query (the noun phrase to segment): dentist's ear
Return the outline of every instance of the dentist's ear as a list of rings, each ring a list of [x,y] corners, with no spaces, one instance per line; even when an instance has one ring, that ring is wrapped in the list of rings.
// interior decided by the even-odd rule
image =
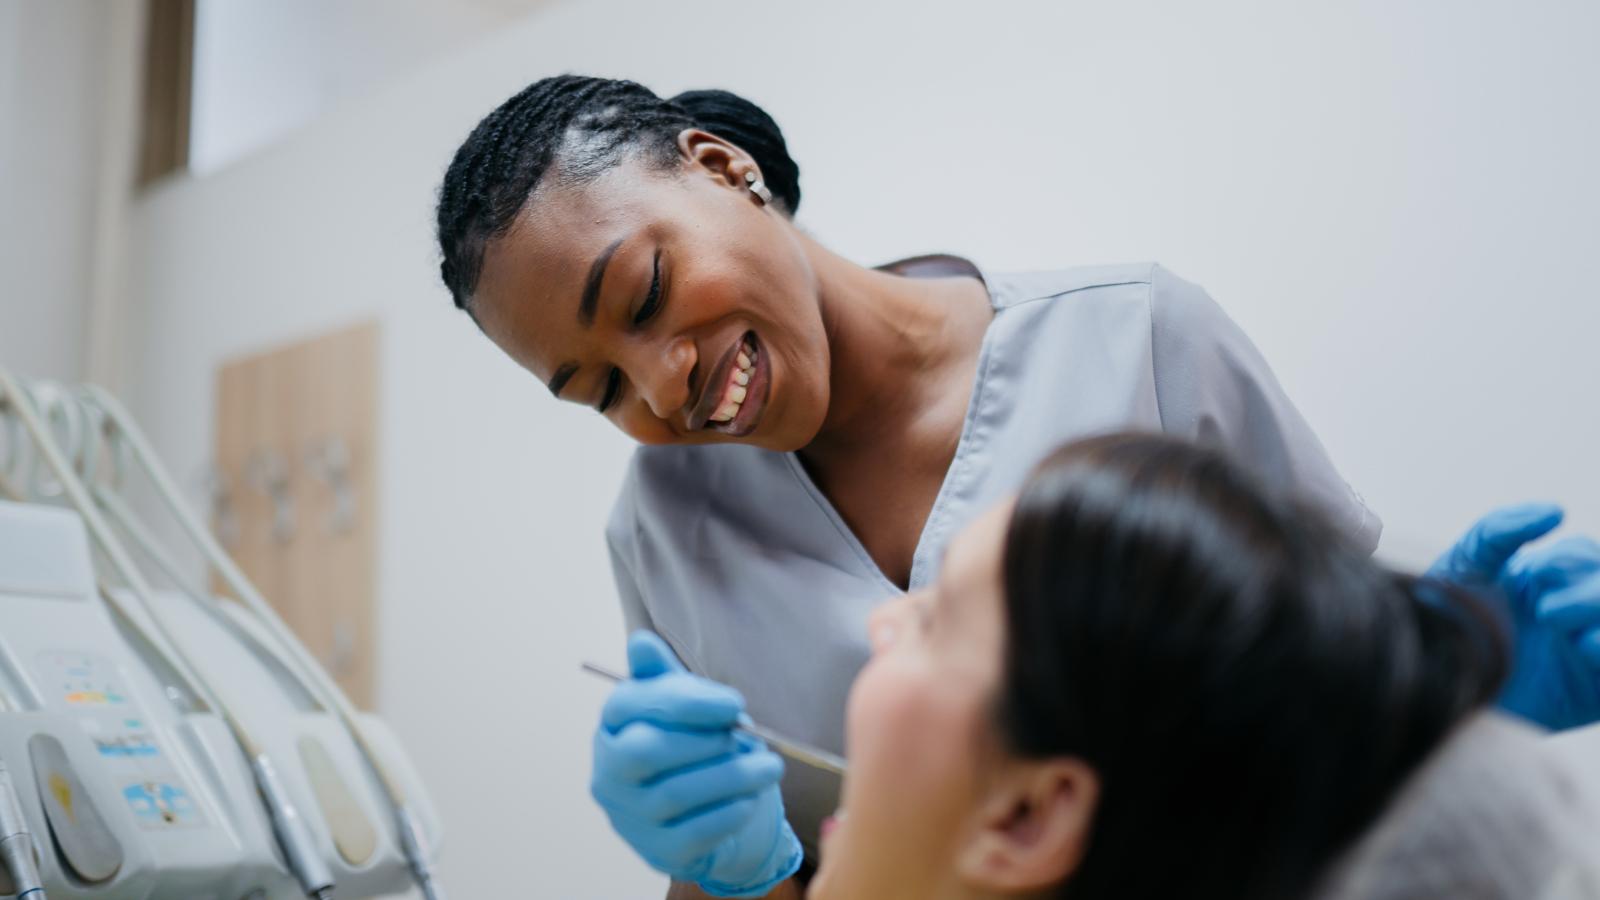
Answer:
[[[759,181],[760,175],[753,159],[744,151],[720,137],[700,128],[686,128],[677,135],[677,142],[681,155],[700,171],[737,190],[746,191],[750,186],[744,175],[753,173]]]
[[[957,853],[957,871],[964,881],[981,889],[1006,892],[1026,892],[1042,890],[1064,882],[1080,866],[1087,848],[1099,794],[1099,780],[1093,769],[1079,759],[1059,758],[1046,760],[1014,762],[1007,773],[999,778],[976,815],[971,834]]]

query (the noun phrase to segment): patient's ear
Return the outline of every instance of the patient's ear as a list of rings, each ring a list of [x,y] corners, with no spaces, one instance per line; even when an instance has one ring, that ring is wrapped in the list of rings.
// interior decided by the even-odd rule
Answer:
[[[1072,757],[1008,763],[1008,771],[999,777],[977,812],[969,835],[957,852],[956,867],[961,879],[976,887],[992,891],[1011,892],[1038,891],[1062,883],[1078,867],[1087,848],[1099,790],[1098,776],[1086,763]]]

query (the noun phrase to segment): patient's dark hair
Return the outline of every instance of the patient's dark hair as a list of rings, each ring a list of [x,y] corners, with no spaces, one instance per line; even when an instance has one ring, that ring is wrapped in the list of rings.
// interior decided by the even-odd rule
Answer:
[[[700,127],[743,149],[754,159],[780,210],[792,216],[800,202],[799,173],[776,122],[755,104],[722,90],[689,91],[667,100],[632,81],[569,75],[543,78],[514,95],[482,119],[458,149],[444,177],[437,206],[437,235],[442,255],[441,277],[459,308],[469,310],[487,244],[505,233],[546,175],[556,170],[565,181],[579,183],[596,177],[631,155],[662,171],[680,161],[676,137],[685,128]]]
[[[997,710],[1003,735],[1020,757],[1078,757],[1096,769],[1102,788],[1086,856],[1056,896],[1073,900],[1303,897],[1330,862],[1376,817],[1399,784],[1460,720],[1490,700],[1506,671],[1504,639],[1496,621],[1470,598],[1387,571],[1341,540],[1319,515],[1259,486],[1250,474],[1215,452],[1161,436],[1120,434],[1068,445],[1043,463],[1023,490],[1009,527],[1004,560],[1008,648]]]

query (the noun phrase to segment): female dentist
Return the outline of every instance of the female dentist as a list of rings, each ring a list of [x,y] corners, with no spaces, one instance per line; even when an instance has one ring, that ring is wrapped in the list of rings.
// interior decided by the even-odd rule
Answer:
[[[827,249],[789,220],[799,201],[798,173],[773,122],[753,106],[722,92],[698,92],[671,102],[632,82],[564,75],[535,82],[484,118],[454,155],[437,204],[442,277],[456,302],[499,347],[566,401],[585,403],[640,442],[606,533],[628,627],[657,632],[695,675],[736,687],[750,716],[806,742],[839,751],[847,688],[869,654],[864,621],[879,603],[930,581],[947,539],[972,516],[1014,490],[1045,452],[1070,439],[1113,429],[1157,430],[1222,446],[1269,483],[1290,486],[1316,505],[1365,553],[1377,545],[1381,524],[1342,479],[1249,340],[1201,289],[1154,265],[1101,266],[1016,275],[969,270],[972,277],[910,278],[858,266]],[[620,833],[658,869],[719,895],[761,896],[794,873],[837,797],[837,778],[796,765],[776,790],[779,767],[769,752],[734,741],[708,681],[670,677],[642,696],[619,690],[596,734],[594,791]],[[1021,189],[1029,160],[981,145],[998,189]],[[679,662],[641,649],[631,663],[640,679],[674,670]]]

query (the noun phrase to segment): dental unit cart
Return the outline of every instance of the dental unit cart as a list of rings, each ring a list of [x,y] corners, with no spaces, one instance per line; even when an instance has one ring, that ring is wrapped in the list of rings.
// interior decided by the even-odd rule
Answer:
[[[417,888],[430,900],[443,897],[431,867],[441,828],[424,786],[394,734],[377,717],[356,711],[226,559],[208,559],[238,600],[183,589],[153,588],[139,573],[106,513],[125,513],[93,478],[99,447],[70,447],[63,434],[120,435],[137,463],[148,464],[148,447],[114,401],[89,389],[46,391],[19,382],[0,369],[0,427],[8,426],[13,462],[24,426],[56,481],[55,502],[0,502],[0,896],[40,900],[269,900],[378,897]],[[184,523],[206,552],[221,552],[186,509]],[[90,430],[59,429],[66,410],[84,417]],[[163,470],[146,469],[160,488],[171,488]],[[121,517],[124,535],[135,524]]]

